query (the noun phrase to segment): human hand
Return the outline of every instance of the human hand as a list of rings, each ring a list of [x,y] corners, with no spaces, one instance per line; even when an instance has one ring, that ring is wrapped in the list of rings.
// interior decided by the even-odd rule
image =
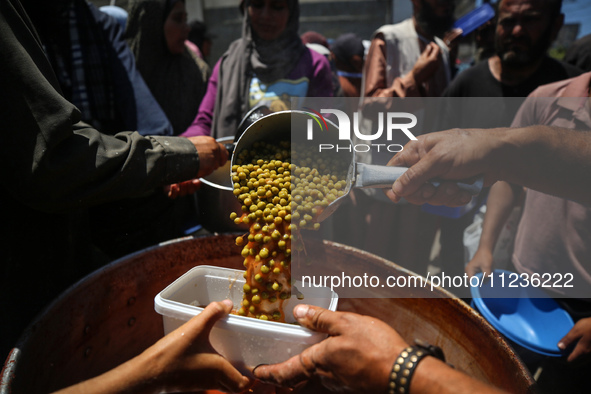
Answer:
[[[408,202],[420,205],[427,203],[434,205],[459,206],[467,204],[473,197],[467,192],[461,190],[455,182],[442,181],[438,187],[427,182],[435,177],[444,180],[455,181],[469,179],[476,176],[484,175],[484,186],[489,186],[499,178],[499,171],[493,154],[502,143],[495,130],[464,130],[456,129],[426,134],[418,136],[416,141],[411,141],[405,145],[403,150],[397,154],[389,161],[388,165],[410,167],[399,179],[394,182],[391,190],[386,191],[388,196],[393,202],[398,202],[404,197]]]
[[[188,138],[194,145],[199,155],[199,171],[197,177],[202,177],[209,174],[219,167],[224,165],[229,158],[229,154],[222,144],[218,143],[214,138],[207,136],[197,136]]]
[[[195,193],[202,185],[202,182],[198,179],[194,179],[186,181],[169,185],[164,187],[165,192],[169,198],[173,199],[181,197]]]
[[[441,49],[436,43],[430,42],[423,51],[417,60],[411,72],[418,86],[428,80],[432,76],[439,66],[439,60],[441,57]]]
[[[348,389],[358,393],[373,393],[386,391],[392,366],[399,353],[408,345],[393,328],[376,318],[352,313],[330,311],[318,307],[306,305],[299,305],[294,308],[294,316],[302,326],[317,331],[326,333],[330,336],[323,341],[310,347],[300,354],[280,364],[257,366],[253,372],[256,378],[264,382],[291,387],[313,378],[319,378],[323,385],[331,390]]]
[[[225,359],[214,350],[209,341],[209,334],[214,324],[221,318],[228,314],[232,308],[232,301],[226,300],[221,302],[213,302],[206,307],[203,312],[163,338],[144,352],[141,356],[149,366],[151,377],[159,388],[168,392],[176,391],[187,392],[197,390],[215,389],[230,392],[240,392],[248,388],[251,382],[237,370]]]
[[[591,353],[591,318],[585,318],[578,321],[570,331],[561,339],[557,345],[559,349],[564,350],[576,341],[577,341],[576,346],[569,355],[567,359],[570,363],[581,356]]]
[[[491,251],[483,248],[478,248],[474,256],[466,266],[465,269],[466,274],[471,277],[475,275],[479,272],[482,272],[484,277],[488,276],[492,273],[494,260]]]
[[[457,46],[459,40],[457,39],[462,36],[463,30],[460,28],[453,28],[445,33],[443,39],[444,43],[451,49]]]

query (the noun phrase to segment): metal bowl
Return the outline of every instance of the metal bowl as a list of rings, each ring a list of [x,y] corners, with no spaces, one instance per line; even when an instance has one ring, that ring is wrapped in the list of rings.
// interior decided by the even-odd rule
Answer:
[[[203,184],[201,188],[197,191],[197,210],[200,224],[207,230],[220,233],[227,232],[244,232],[248,231],[248,225],[244,224],[236,224],[229,218],[232,212],[241,213],[241,203],[233,193],[233,184],[231,180],[231,162],[229,159],[224,166],[220,167],[206,177],[200,178]],[[222,144],[228,144],[234,142],[234,137],[225,137],[216,140]]]

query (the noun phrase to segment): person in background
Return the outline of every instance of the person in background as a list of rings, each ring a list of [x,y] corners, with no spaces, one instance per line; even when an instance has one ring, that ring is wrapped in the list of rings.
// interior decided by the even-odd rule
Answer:
[[[541,274],[569,273],[573,275],[573,287],[546,288],[571,315],[576,324],[557,344],[567,358],[546,358],[542,363],[542,375],[537,379],[541,392],[588,392],[591,388],[585,373],[591,360],[591,305],[588,301],[591,287],[591,268],[589,263],[591,187],[588,182],[579,181],[591,170],[591,120],[588,102],[591,93],[591,72],[575,78],[542,86],[534,91],[519,110],[512,128],[446,131],[419,137],[419,141],[410,143],[388,164],[411,167],[408,172],[395,183],[388,193],[390,198],[397,202],[402,197],[415,204],[464,205],[471,199],[454,185],[447,184],[437,189],[423,182],[436,176],[445,179],[466,179],[476,175],[484,175],[485,185],[492,185],[483,231],[478,251],[465,269],[468,274],[473,275],[480,271],[489,274],[494,267],[492,251],[502,225],[516,198],[523,193],[522,185],[528,188],[517,233],[512,260],[516,273]]]
[[[190,31],[188,37],[188,41],[187,45],[192,44],[196,47],[196,51],[202,59],[207,60],[210,56],[212,44],[212,36],[208,33],[207,28],[204,22],[196,20],[189,23]]]
[[[123,31],[116,19],[100,11],[93,5],[84,0],[23,0],[22,4],[31,18],[40,36],[44,50],[57,76],[62,90],[66,98],[80,109],[83,121],[108,133],[115,133],[124,130],[137,130],[143,135],[172,135],[172,127],[157,101],[153,97],[136,67],[136,62],[123,37]]]
[[[542,85],[574,77],[583,73],[580,69],[556,60],[547,55],[547,50],[555,39],[563,24],[564,16],[561,12],[562,0],[501,0],[498,5],[494,39],[495,54],[461,73],[443,94],[444,97],[526,97],[536,88]],[[486,108],[481,108],[476,117],[490,119],[491,127],[505,127],[509,125],[518,108],[503,108],[496,112]],[[496,124],[491,123],[496,118],[498,119]]]
[[[315,31],[308,31],[300,35],[300,37],[303,43],[310,48],[315,50],[325,56],[328,56],[330,53],[330,46],[326,37],[323,35]]]
[[[333,97],[344,97],[339,81],[333,57],[330,50],[330,46],[326,37],[323,35],[315,31],[308,31],[299,36],[306,47],[324,56],[329,62],[331,70]]]
[[[445,100],[451,106],[443,111],[446,117],[441,124],[441,129],[460,128],[482,128],[505,127],[510,125],[522,101],[536,88],[542,85],[576,76],[582,72],[577,68],[547,56],[547,51],[563,24],[564,16],[561,12],[561,0],[501,0],[498,5],[498,9],[495,27],[495,54],[461,73],[443,93],[443,97],[461,97],[465,98],[482,97],[492,98],[485,103],[481,100]],[[464,250],[463,239],[465,229],[472,223],[474,215],[487,195],[486,192],[481,194],[479,204],[459,218],[441,218],[441,224],[439,264],[443,271],[452,275],[463,275]],[[487,210],[495,203],[492,195],[487,204]],[[512,97],[523,99],[501,99]],[[456,294],[463,297],[468,294]]]
[[[267,105],[273,112],[292,108],[290,97],[332,97],[332,89],[330,65],[325,57],[305,47],[298,34],[299,18],[299,2],[295,0],[247,0],[242,2],[240,8],[243,12],[243,37],[233,42],[214,67],[203,102],[193,123],[183,135],[187,136],[210,135],[216,138],[234,136],[243,117],[251,109],[259,105]]]
[[[347,33],[340,36],[332,42],[330,47],[332,56],[337,72],[338,80],[343,92],[344,97],[360,97],[361,93],[361,83],[364,60],[365,49],[362,41],[358,36],[353,33]]]
[[[472,65],[479,62],[486,60],[495,55],[494,41],[495,32],[496,28],[495,25],[494,20],[490,20],[476,30],[474,34],[474,39],[477,47],[476,52],[474,56],[474,61]]]
[[[455,2],[451,0],[438,1],[434,0],[413,0],[413,16],[397,24],[383,26],[374,33],[365,63],[363,93],[365,97],[439,97],[451,81],[451,67],[449,59],[449,49],[442,39],[451,28],[454,21]]]
[[[464,270],[471,276],[480,271],[487,273],[492,272],[494,265],[493,251],[502,227],[516,204],[523,204],[522,213],[517,230],[511,262],[516,273],[547,273],[573,276],[572,288],[568,287],[548,289],[548,293],[556,298],[571,315],[574,321],[588,321],[579,324],[591,325],[591,302],[581,297],[581,289],[591,288],[591,208],[580,203],[528,189],[525,193],[521,186],[500,181],[494,184],[491,188],[481,236],[477,251]],[[591,90],[591,72],[575,78],[546,85],[534,90],[517,114],[512,126],[519,127],[541,124],[583,130],[591,130],[591,112],[587,103]],[[575,385],[587,388],[591,392],[591,384],[584,374],[585,366],[579,368],[549,359],[544,365],[540,384],[553,385],[547,392],[552,392]],[[591,343],[591,332],[583,339]],[[587,352],[591,352],[591,344],[587,343]],[[579,352],[572,355],[572,359],[577,358]],[[561,381],[560,386],[555,386],[557,381]],[[550,96],[557,98],[549,101]]]
[[[197,110],[205,93],[209,74],[209,67],[205,61],[191,53],[185,45],[190,30],[188,25],[184,0],[132,0],[129,4],[129,17],[125,34],[131,49],[136,59],[138,69],[156,99],[172,124],[175,135],[179,135],[187,129],[197,114]]]
[[[188,50],[184,44],[189,31],[186,21],[186,13],[183,1],[163,0],[134,0],[129,3],[129,13],[127,27],[125,34],[132,52],[135,57],[138,69],[154,97],[164,111],[172,126],[172,134],[177,135],[184,131],[195,117],[198,107],[205,92],[210,67],[201,59]],[[183,236],[198,224],[194,195],[183,196],[174,200],[170,199],[162,189],[158,189],[141,197],[116,201],[91,209],[91,219],[94,224],[93,237],[98,246],[107,254],[110,259],[115,259],[158,243]]]
[[[2,252],[0,282],[0,353],[4,357],[32,318],[69,286],[104,263],[96,254],[89,232],[94,223],[89,223],[87,211],[90,207],[119,199],[135,197],[170,184],[189,180],[206,175],[227,161],[228,152],[209,136],[189,139],[166,136],[143,136],[136,132],[122,132],[115,135],[100,132],[82,121],[81,112],[65,98],[57,78],[43,49],[41,39],[19,0],[0,1],[0,84],[1,122],[5,131],[0,150],[1,169],[0,184],[0,200],[5,208],[1,224],[0,248]]]
[[[382,98],[399,97],[439,97],[451,81],[451,66],[449,56],[449,48],[441,37],[451,40],[451,36],[445,34],[451,30],[454,20],[455,0],[412,0],[413,12],[412,17],[396,24],[382,26],[373,34],[370,47],[365,60],[361,91],[361,104],[365,111],[370,103],[374,103]],[[420,274],[426,274],[431,251],[426,245],[434,241],[439,219],[434,215],[422,211],[420,207],[410,206],[401,206],[392,207],[389,201],[379,193],[364,192],[355,194],[359,201],[358,206],[365,207],[366,212],[358,210],[361,218],[358,222],[365,223],[366,228],[362,232],[363,242],[356,237],[350,241],[344,242],[382,256]],[[371,157],[359,155],[360,160],[374,164],[382,165],[386,163],[391,154],[383,152],[371,152]],[[372,228],[379,228],[382,237],[376,235]],[[393,140],[387,143],[406,143],[407,139],[403,141]],[[374,130],[378,127],[374,125],[367,125],[367,129]],[[388,106],[381,111],[389,111]]]
[[[591,71],[591,34],[589,34],[580,38],[574,42],[567,48],[564,59],[565,62],[574,66],[586,72]]]
[[[123,31],[125,30],[127,22],[128,14],[126,10],[122,8],[115,5],[107,5],[99,7],[100,11],[115,18],[120,25]]]

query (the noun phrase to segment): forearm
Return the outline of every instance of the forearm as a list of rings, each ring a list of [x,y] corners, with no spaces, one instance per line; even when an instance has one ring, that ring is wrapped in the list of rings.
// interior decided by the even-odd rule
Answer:
[[[372,42],[365,65],[365,79],[364,96],[377,98],[386,97],[400,97],[419,96],[416,82],[414,78],[414,74],[410,72],[404,76],[395,77],[391,84],[388,84],[387,73],[388,67],[386,53],[386,44],[382,36],[378,35]],[[397,65],[389,65],[393,68]]]
[[[591,205],[591,184],[588,179],[591,172],[591,136],[588,132],[571,130],[545,126],[532,126],[524,128],[505,130],[500,137],[503,142],[503,147],[494,153],[493,161],[500,165],[499,178],[508,182],[518,184],[542,192],[574,200],[583,204]]]
[[[193,392],[205,390],[221,390],[229,392],[244,392],[251,383],[249,379],[245,377],[213,349],[208,339],[210,331],[216,322],[228,314],[232,308],[231,300],[220,302],[211,302],[199,316],[194,317],[173,332],[168,334],[134,358],[101,375],[62,390],[58,394],[82,393],[89,394],[109,393],[128,394],[134,393]]]
[[[479,249],[484,249],[492,253],[497,242],[499,236],[504,225],[511,213],[513,208],[516,204],[519,196],[517,195],[518,191],[510,184],[503,181],[498,181],[491,188],[489,194],[486,207],[486,211],[482,226],[482,232],[479,245]]]
[[[121,133],[115,136],[104,135],[91,128],[75,125],[58,137],[45,139],[46,144],[31,157],[32,166],[20,168],[15,174],[19,187],[14,189],[14,193],[23,201],[43,211],[59,211],[90,206],[117,199],[134,197],[161,186],[194,178],[199,170],[199,157],[193,144],[185,138],[173,137],[143,137],[136,133]]]
[[[395,78],[391,86],[381,91],[378,97],[398,97],[402,98],[407,97],[419,97],[421,96],[420,92],[418,88],[419,85],[416,80],[412,71],[407,74],[401,77]]]
[[[154,379],[150,379],[147,375],[152,368],[145,362],[141,355],[101,375],[60,390],[54,394],[66,394],[83,393],[87,394],[112,393],[128,394],[135,393],[149,393],[158,391],[156,387]]]
[[[449,394],[498,393],[503,393],[503,391],[472,378],[465,374],[448,366],[448,365],[433,357],[426,357],[417,367],[412,378],[409,392],[413,394],[429,394],[433,393],[444,394]]]
[[[386,98],[395,97],[418,97],[420,96],[414,76],[412,71],[404,76],[395,78],[390,86],[387,86],[386,81],[386,74],[377,75],[373,75],[367,80],[366,84],[365,97],[381,98],[388,97]]]

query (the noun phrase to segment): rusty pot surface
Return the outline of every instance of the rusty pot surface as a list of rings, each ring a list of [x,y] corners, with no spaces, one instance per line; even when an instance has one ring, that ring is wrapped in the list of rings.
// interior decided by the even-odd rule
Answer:
[[[162,317],[154,311],[154,296],[193,266],[206,264],[241,269],[243,260],[234,242],[235,236],[229,234],[212,237],[180,239],[127,256],[93,273],[66,291],[47,308],[25,332],[5,363],[2,375],[1,393],[32,393],[53,391],[100,374],[135,356],[163,336]],[[420,338],[442,347],[448,361],[458,369],[481,380],[514,393],[525,393],[530,391],[534,382],[525,367],[497,331],[461,300],[449,298],[441,291],[441,298],[374,298],[340,299],[339,310],[373,315],[392,325],[408,342]],[[325,241],[317,241],[306,245],[310,253],[319,253],[329,270],[339,273],[346,262],[380,266],[392,273],[408,272],[397,265],[357,249]]]

